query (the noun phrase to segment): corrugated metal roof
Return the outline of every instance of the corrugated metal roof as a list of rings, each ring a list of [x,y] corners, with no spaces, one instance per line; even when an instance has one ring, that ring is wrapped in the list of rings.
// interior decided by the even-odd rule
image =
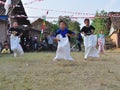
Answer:
[[[12,4],[13,6],[18,5],[21,7],[11,7],[8,14],[9,16],[11,13],[12,11],[14,16],[18,15],[22,15],[27,16],[27,15],[24,8],[21,0],[12,0]],[[24,17],[20,18],[16,17],[17,20],[20,25],[29,25],[30,23],[30,21],[26,19],[28,18]],[[5,12],[4,5],[0,5],[0,15],[5,15]],[[7,0],[3,0],[4,2]]]
[[[5,12],[4,5],[0,5],[0,15],[5,15]],[[12,0],[12,5],[16,5],[22,0]],[[10,12],[13,8],[12,6],[9,11]],[[1,0],[5,2],[7,0]]]

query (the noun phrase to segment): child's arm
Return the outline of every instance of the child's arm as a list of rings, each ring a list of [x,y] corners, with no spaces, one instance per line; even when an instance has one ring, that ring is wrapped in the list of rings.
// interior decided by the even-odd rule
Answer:
[[[67,34],[67,36],[71,36],[69,37],[74,36],[75,36],[75,33],[70,30],[69,30]]]
[[[4,54],[5,53],[5,49],[4,48],[1,52],[1,54]]]
[[[52,39],[57,42],[61,40],[57,38],[56,38]]]

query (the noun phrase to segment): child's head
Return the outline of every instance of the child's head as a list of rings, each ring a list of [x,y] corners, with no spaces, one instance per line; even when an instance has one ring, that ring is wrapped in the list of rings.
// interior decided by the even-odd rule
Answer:
[[[7,43],[4,47],[5,49],[9,49],[9,47]]]
[[[89,19],[85,19],[84,22],[86,26],[89,26],[90,24],[90,20]]]
[[[18,28],[19,24],[18,26],[18,22],[13,22],[13,26],[14,28]]]
[[[102,34],[105,32],[102,30],[99,32]]]
[[[64,21],[60,21],[59,24],[61,30],[64,30],[66,27],[67,26],[65,22]]]
[[[4,45],[9,43],[8,42],[7,39],[5,42],[4,40]]]

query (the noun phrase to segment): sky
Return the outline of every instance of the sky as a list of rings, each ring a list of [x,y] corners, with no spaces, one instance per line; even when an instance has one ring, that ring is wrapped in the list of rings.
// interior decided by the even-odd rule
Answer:
[[[28,17],[31,16],[36,16],[36,18],[28,18],[32,21],[31,22],[37,19],[37,17],[42,17],[40,16],[46,15],[47,10],[51,10],[62,11],[66,11],[75,12],[86,13],[95,14],[96,11],[99,11],[104,10],[108,12],[114,11],[115,12],[119,12],[120,10],[120,0],[45,0],[41,1],[33,0],[22,0],[23,3],[28,16]],[[80,17],[81,15],[72,14],[68,13],[58,12],[53,11],[49,11],[48,15],[46,16],[51,17],[56,17],[63,16],[67,15],[76,17]],[[75,19],[78,21],[82,24],[83,24],[83,19]],[[49,21],[53,21],[53,19],[46,19]],[[29,3],[29,2],[33,1],[34,1],[33,3]],[[25,3],[28,3],[28,4],[25,5]],[[45,10],[41,10],[43,9],[47,9]],[[83,14],[82,16],[84,16]]]

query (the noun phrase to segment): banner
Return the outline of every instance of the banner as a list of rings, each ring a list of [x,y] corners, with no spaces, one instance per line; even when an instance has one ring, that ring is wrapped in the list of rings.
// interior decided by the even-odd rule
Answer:
[[[8,18],[8,16],[4,15],[0,15],[0,20],[7,20]]]

